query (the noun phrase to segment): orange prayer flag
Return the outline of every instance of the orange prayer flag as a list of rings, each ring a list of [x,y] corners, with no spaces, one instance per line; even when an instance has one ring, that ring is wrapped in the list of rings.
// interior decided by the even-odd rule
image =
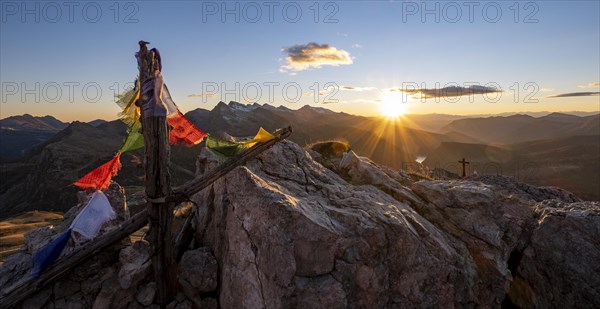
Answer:
[[[104,164],[93,170],[72,184],[83,189],[90,188],[94,188],[98,190],[103,190],[107,188],[110,184],[112,177],[116,175],[121,167],[120,158],[120,153],[117,152],[113,158],[108,162]]]
[[[204,132],[199,129],[194,125],[179,111],[178,111],[167,118],[167,122],[172,128],[169,134],[169,139],[171,144],[176,144],[181,141],[187,145],[195,145],[200,143],[208,134]]]

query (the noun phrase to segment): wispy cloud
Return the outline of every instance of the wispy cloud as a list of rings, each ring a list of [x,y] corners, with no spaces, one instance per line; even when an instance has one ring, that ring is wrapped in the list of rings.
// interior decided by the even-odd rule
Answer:
[[[377,90],[377,88],[375,87],[361,87],[345,86],[341,86],[340,85],[339,90],[344,91],[355,91],[359,92],[366,91],[370,91]]]
[[[421,89],[413,89],[393,88],[385,90],[391,92],[395,92],[395,91],[407,93],[415,96],[420,94],[420,98],[428,99],[431,98],[458,97],[468,95],[480,94],[495,93],[501,92],[501,90],[491,87],[482,86],[476,85],[464,87],[460,86],[450,86],[442,88],[435,88],[429,89],[425,88]]]
[[[592,96],[596,96],[600,95],[600,92],[574,92],[572,93],[565,93],[548,96],[547,98],[551,98],[568,97],[573,97]]]
[[[217,96],[217,94],[211,93],[206,93],[208,94],[202,93],[198,93],[200,94],[192,94],[188,95],[188,98],[216,98]]]
[[[320,68],[323,66],[331,66],[348,65],[354,62],[347,51],[334,47],[328,44],[320,44],[312,42],[304,45],[295,45],[291,47],[282,49],[283,52],[287,53],[286,64],[281,66],[279,71],[285,73],[291,71],[301,71],[309,69],[315,69]]]
[[[355,48],[360,48],[364,47],[360,44],[356,43],[357,44],[353,44],[352,47]]]
[[[600,82],[596,82],[594,83],[590,83],[587,85],[579,85],[578,88],[588,89],[591,88],[600,88]]]

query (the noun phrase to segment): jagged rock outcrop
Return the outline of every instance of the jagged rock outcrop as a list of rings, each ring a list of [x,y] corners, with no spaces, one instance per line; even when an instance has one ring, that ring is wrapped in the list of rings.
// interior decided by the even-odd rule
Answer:
[[[328,162],[338,162],[334,172],[315,162],[310,153],[292,143],[287,142],[276,146],[245,167],[236,169],[194,198],[198,207],[196,245],[211,247],[219,263],[219,300],[222,307],[351,307],[496,307],[518,301],[513,290],[519,287],[516,268],[522,267],[519,253],[525,251],[540,228],[535,208],[539,200],[554,199],[566,204],[581,200],[564,190],[529,186],[501,176],[447,181],[412,181],[408,175],[385,168],[349,152],[337,161],[328,158]],[[590,300],[598,288],[593,286],[594,291],[578,290],[572,300],[550,302],[571,307],[586,307],[596,303]],[[590,210],[589,224],[596,228],[572,233],[571,237],[595,238],[600,219]],[[536,299],[545,299],[549,302],[556,296],[547,295],[548,289],[531,290]],[[585,259],[579,267],[598,277],[595,264]],[[535,301],[523,303],[523,307],[545,307],[548,303]],[[212,167],[209,153],[204,154],[202,171]],[[592,257],[600,246],[591,242],[586,249]],[[559,264],[536,265],[540,268],[563,268],[568,266]],[[598,209],[597,203],[579,203],[584,209]]]
[[[556,200],[546,200],[534,205],[535,219],[537,223],[526,247],[514,257],[518,260],[514,268],[515,280],[510,291],[510,298],[517,305],[523,308],[580,307],[598,308],[600,304],[600,240],[600,205],[596,202],[567,203]]]
[[[502,176],[483,176],[452,180],[416,180],[412,176],[377,164],[350,151],[327,158],[327,167],[321,164],[322,154],[303,148],[284,140],[244,166],[237,168],[194,196],[194,240],[178,264],[179,294],[167,308],[461,308],[516,306],[523,308],[600,308],[600,241],[600,207],[598,202],[583,202],[571,193],[557,188],[533,187]],[[79,302],[82,307],[105,308],[152,308],[157,286],[151,277],[146,242],[132,244],[126,243],[107,253],[105,258],[78,268],[74,274],[39,292],[21,306],[58,308]],[[197,173],[202,175],[220,162],[204,148],[198,159]],[[48,236],[39,231],[31,234],[27,244]]]

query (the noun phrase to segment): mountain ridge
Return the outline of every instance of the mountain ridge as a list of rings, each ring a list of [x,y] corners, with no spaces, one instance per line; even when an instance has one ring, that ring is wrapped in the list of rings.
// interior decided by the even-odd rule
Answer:
[[[261,126],[270,131],[291,125],[295,130],[289,139],[300,145],[309,145],[318,141],[343,140],[349,143],[353,151],[374,161],[397,170],[410,168],[418,157],[427,157],[432,161],[437,149],[444,143],[480,143],[482,141],[458,131],[441,134],[418,129],[409,126],[402,122],[335,112],[309,106],[304,106],[294,111],[284,106],[276,107],[266,104],[245,105],[235,102],[228,104],[222,102],[212,110],[196,109],[186,114],[190,121],[204,131],[214,135],[242,137],[253,136]],[[45,140],[30,146],[27,154],[9,162],[2,163],[2,178],[6,180],[0,186],[0,204],[5,214],[47,207],[50,201],[52,209],[64,211],[66,206],[72,204],[72,190],[69,184],[112,157],[123,141],[127,127],[119,120],[96,124],[74,122]],[[174,182],[180,184],[191,177],[189,171],[194,171],[197,153],[202,145],[192,147],[172,147],[172,177]],[[144,175],[141,167],[142,149],[135,152],[124,154],[122,158],[123,167],[116,180],[126,186],[140,186],[139,178]],[[541,185],[562,185],[588,198],[598,198],[588,193],[596,183],[596,178],[590,178],[590,184],[583,183],[569,175],[566,183],[557,178],[558,174],[546,175],[547,181]],[[579,171],[590,172],[582,164],[594,158],[587,156],[578,162],[565,157],[548,146],[542,149],[551,155],[545,162],[556,156],[558,164],[553,168],[565,168],[575,165]],[[457,145],[457,150],[441,156],[452,163],[464,157],[468,160],[477,160],[469,157],[469,152],[460,150]],[[580,125],[589,130],[594,128],[598,116],[584,117]],[[575,150],[580,140],[574,138],[570,143],[566,138],[567,145]],[[506,150],[511,153],[523,153],[526,146]],[[528,116],[514,116],[510,119],[529,119]],[[583,191],[574,189],[578,183],[582,185]],[[563,148],[567,146],[555,144]]]

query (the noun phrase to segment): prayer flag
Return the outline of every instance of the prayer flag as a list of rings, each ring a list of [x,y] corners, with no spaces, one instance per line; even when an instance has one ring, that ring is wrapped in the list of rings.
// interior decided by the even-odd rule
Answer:
[[[206,147],[214,153],[220,156],[230,157],[238,154],[244,150],[252,147],[257,144],[266,142],[275,138],[272,134],[265,130],[261,127],[255,137],[249,140],[240,142],[233,142],[220,139],[209,135],[206,142]]]
[[[115,218],[116,214],[113,209],[105,194],[100,191],[95,191],[88,203],[75,218],[70,227],[72,230],[77,232],[88,239],[92,239],[96,237],[102,226],[106,222]]]
[[[243,142],[248,149],[258,143],[263,143],[271,140],[276,138],[272,134],[265,130],[261,127],[253,139]]]
[[[140,93],[140,88],[136,80],[136,87],[128,91],[121,95],[117,103],[122,109],[119,115],[122,121],[131,127],[140,117],[140,108],[134,103],[139,99]]]
[[[168,117],[167,122],[172,128],[169,134],[169,140],[171,144],[176,144],[182,142],[188,145],[195,145],[200,143],[208,134],[196,128],[181,112],[177,111],[174,115]]]
[[[46,245],[33,256],[33,269],[32,274],[34,278],[38,278],[41,274],[44,271],[51,265],[59,258],[67,243],[70,238],[71,234],[71,229],[69,229]]]
[[[120,153],[124,153],[129,151],[133,151],[138,149],[144,147],[144,142],[143,135],[141,132],[141,123],[139,119],[134,122],[132,126],[129,130],[128,136],[126,138],[124,143],[118,152]]]
[[[208,134],[200,130],[182,114],[173,100],[160,72],[156,72],[154,76],[146,81],[142,86],[142,93],[146,95],[150,98],[148,102],[144,104],[143,109],[144,117],[159,116],[163,116],[167,118],[167,122],[172,128],[169,138],[171,144],[183,143],[189,146],[199,144]]]
[[[94,188],[98,190],[103,190],[107,188],[110,184],[112,177],[116,175],[121,166],[120,159],[120,154],[118,151],[113,158],[108,162],[100,166],[87,174],[73,184],[83,189],[90,188]]]
[[[243,144],[219,139],[209,134],[206,141],[206,147],[215,154],[219,156],[231,157],[236,155],[245,149],[246,149]]]

